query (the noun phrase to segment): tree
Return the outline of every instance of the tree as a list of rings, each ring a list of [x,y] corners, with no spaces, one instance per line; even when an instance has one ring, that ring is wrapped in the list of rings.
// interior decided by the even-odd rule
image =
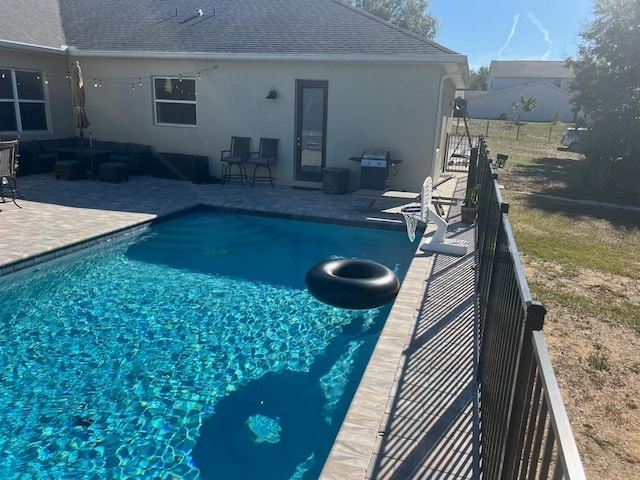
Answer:
[[[521,96],[520,105],[521,103],[522,111],[525,112],[532,112],[535,108],[537,104],[537,98],[533,96],[525,97],[526,96]]]
[[[470,72],[470,89],[475,90],[487,90],[487,81],[489,72],[489,68],[485,66],[480,66],[477,70],[473,69]]]
[[[594,3],[594,20],[580,32],[581,42],[578,48],[578,59],[568,58],[567,63],[573,68],[575,76],[572,82],[572,88],[579,92],[573,100],[573,112],[582,112],[591,131],[583,146],[586,157],[599,161],[610,161],[620,157],[626,157],[635,163],[636,171],[640,163],[640,54],[640,3],[636,0],[601,0]]]
[[[429,39],[434,39],[439,27],[439,20],[435,17],[426,11],[429,6],[429,0],[345,0],[347,4],[366,11],[384,20],[423,36]]]
[[[511,111],[512,112],[510,124],[512,126],[514,123],[519,121],[519,115],[516,115],[520,105],[518,102],[512,102]]]

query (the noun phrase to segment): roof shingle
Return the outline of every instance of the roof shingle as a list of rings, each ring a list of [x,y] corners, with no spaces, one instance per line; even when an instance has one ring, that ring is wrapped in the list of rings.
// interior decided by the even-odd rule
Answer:
[[[9,8],[3,7],[3,14],[0,20],[0,38],[14,42],[40,45],[55,48],[65,44],[90,52],[189,53],[245,55],[398,56],[438,56],[456,53],[434,42],[390,24],[363,11],[352,8],[338,0],[151,0],[10,0]]]

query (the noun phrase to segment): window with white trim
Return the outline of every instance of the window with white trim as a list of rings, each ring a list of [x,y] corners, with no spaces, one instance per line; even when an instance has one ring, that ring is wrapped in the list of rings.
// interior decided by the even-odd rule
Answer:
[[[154,90],[155,122],[159,125],[182,125],[195,126],[197,118],[196,115],[196,79],[164,77],[154,77]]]
[[[42,72],[28,71],[0,68],[0,132],[46,131],[48,129],[45,98]]]

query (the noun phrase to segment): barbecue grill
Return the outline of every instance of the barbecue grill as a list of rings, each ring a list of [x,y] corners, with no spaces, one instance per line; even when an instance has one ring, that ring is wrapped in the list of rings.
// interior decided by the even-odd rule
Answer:
[[[387,150],[365,149],[360,158],[361,171],[360,182],[360,189],[385,190],[389,188],[389,176],[390,156],[390,152]]]

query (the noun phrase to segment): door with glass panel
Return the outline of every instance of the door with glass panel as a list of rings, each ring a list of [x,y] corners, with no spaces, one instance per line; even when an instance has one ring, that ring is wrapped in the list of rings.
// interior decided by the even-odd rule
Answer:
[[[327,101],[328,82],[317,80],[296,80],[296,129],[295,180],[318,182],[322,182],[322,170],[325,164]]]

